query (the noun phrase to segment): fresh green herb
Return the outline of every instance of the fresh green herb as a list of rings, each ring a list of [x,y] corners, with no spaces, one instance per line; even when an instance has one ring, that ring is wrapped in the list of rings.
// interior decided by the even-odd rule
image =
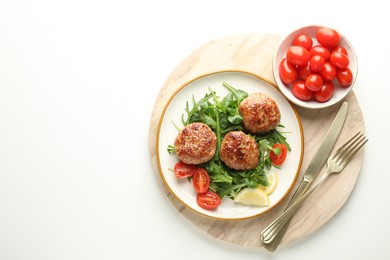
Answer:
[[[171,154],[175,153],[175,147],[171,145],[168,145],[167,150],[169,154]]]
[[[269,153],[272,149],[277,154],[278,150],[271,147],[276,143],[280,143],[285,144],[289,152],[291,149],[284,135],[276,129],[263,134],[252,135],[258,143],[260,152],[258,165],[255,169],[246,171],[239,171],[228,168],[219,158],[219,153],[222,139],[227,132],[240,130],[248,133],[242,124],[242,117],[239,111],[239,106],[242,100],[248,96],[247,92],[236,89],[224,81],[222,85],[230,91],[226,96],[221,99],[210,87],[208,92],[202,99],[197,102],[192,95],[192,107],[186,102],[185,112],[182,116],[181,120],[184,126],[194,122],[201,122],[207,124],[215,133],[217,137],[217,146],[215,156],[208,162],[199,166],[206,169],[210,177],[210,189],[219,194],[221,198],[226,196],[233,199],[236,194],[246,187],[254,188],[261,184],[265,186],[269,185],[267,178],[267,172],[274,166],[269,157]],[[175,153],[174,146],[168,145],[168,153]],[[285,128],[282,124],[277,128]]]
[[[204,122],[201,120],[206,118],[207,112],[211,111],[207,111],[211,104],[211,103],[207,101],[212,97],[211,93],[205,95],[205,97],[200,100],[201,101],[196,102],[194,96],[192,96],[193,105],[192,109],[189,109],[189,105],[187,100],[186,105],[185,111],[187,112],[187,118],[188,119],[184,120],[184,113],[182,116],[182,122],[185,126],[193,122]],[[208,122],[210,127],[215,123],[212,122]],[[215,124],[214,127],[215,129]]]

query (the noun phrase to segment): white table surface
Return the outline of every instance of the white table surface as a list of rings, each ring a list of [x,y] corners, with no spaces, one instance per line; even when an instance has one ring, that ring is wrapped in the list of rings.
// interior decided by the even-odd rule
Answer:
[[[385,1],[329,1],[318,3],[311,1],[216,1],[117,1],[68,0],[52,1],[1,0],[0,5],[0,259],[225,259],[390,259],[390,174],[387,164],[390,144],[389,107],[390,16]],[[354,90],[364,115],[366,133],[369,139],[359,179],[351,196],[342,209],[325,225],[307,238],[282,247],[272,254],[262,249],[247,249],[223,243],[196,230],[172,207],[157,184],[149,156],[149,122],[158,92],[171,71],[186,57],[198,47],[216,38],[243,33],[273,33],[283,35],[299,27],[311,24],[327,25],[345,34],[353,44],[358,55],[359,73]]]

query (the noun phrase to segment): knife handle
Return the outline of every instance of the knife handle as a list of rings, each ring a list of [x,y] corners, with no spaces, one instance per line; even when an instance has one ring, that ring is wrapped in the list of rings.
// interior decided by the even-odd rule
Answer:
[[[265,245],[265,247],[267,250],[272,252],[275,251],[279,244],[284,234],[285,233],[293,215],[291,213],[290,217],[286,218],[286,220],[284,224],[275,235],[270,238],[269,237],[270,233],[269,235],[268,229],[264,229],[262,233],[261,234],[261,240]],[[297,200],[303,195],[311,183],[313,181],[304,176],[304,178],[298,188],[289,202],[285,210],[288,208]]]
[[[299,198],[305,193],[309,186],[312,182],[313,180],[310,179],[306,177],[304,177],[299,186],[295,192],[293,196],[286,207],[285,211],[290,205],[291,205]]]

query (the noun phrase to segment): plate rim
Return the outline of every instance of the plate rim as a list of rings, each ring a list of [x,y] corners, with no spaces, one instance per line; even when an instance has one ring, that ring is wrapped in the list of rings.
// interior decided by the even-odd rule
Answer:
[[[242,220],[254,218],[265,214],[273,209],[281,203],[290,193],[294,186],[299,176],[302,165],[304,154],[304,134],[302,122],[299,115],[297,111],[294,107],[292,102],[286,98],[283,94],[279,89],[277,85],[270,80],[258,75],[254,73],[243,70],[231,69],[225,70],[219,70],[202,74],[195,77],[181,84],[177,88],[169,97],[161,112],[158,122],[157,128],[155,145],[156,157],[157,164],[159,175],[165,186],[168,190],[170,194],[182,204],[185,208],[189,209],[194,212],[201,216],[216,220]],[[283,196],[272,206],[263,211],[253,215],[242,217],[238,217],[234,218],[230,217],[220,217],[208,215],[204,213],[197,210],[186,203],[178,196],[176,194],[168,183],[163,174],[161,166],[159,146],[160,140],[161,127],[166,111],[174,98],[178,93],[188,85],[193,82],[202,78],[220,73],[240,73],[255,77],[257,79],[264,82],[281,94],[285,100],[286,100],[296,117],[299,129],[300,136],[301,152],[297,169],[293,180],[290,186]]]

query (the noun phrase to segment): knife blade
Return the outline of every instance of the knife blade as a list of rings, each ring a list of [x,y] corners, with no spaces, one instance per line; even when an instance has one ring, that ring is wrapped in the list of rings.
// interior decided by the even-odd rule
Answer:
[[[335,118],[327,132],[317,152],[309,164],[304,175],[304,179],[306,179],[306,182],[311,183],[316,178],[329,155],[337,139],[345,121],[348,109],[348,103],[344,102],[338,112]],[[306,186],[304,190],[308,189]]]
[[[303,195],[310,185],[314,180],[316,178],[329,155],[339,135],[344,124],[348,109],[349,104],[347,102],[343,102],[343,103],[339,110],[326,134],[318,150],[310,162],[304,174],[303,179],[300,184],[298,188],[289,202],[286,209],[296,200]],[[268,240],[267,233],[263,231],[261,235],[261,241],[266,245],[266,249],[270,251],[274,251],[278,245],[290,221],[288,221],[285,226],[282,230],[274,240]]]

